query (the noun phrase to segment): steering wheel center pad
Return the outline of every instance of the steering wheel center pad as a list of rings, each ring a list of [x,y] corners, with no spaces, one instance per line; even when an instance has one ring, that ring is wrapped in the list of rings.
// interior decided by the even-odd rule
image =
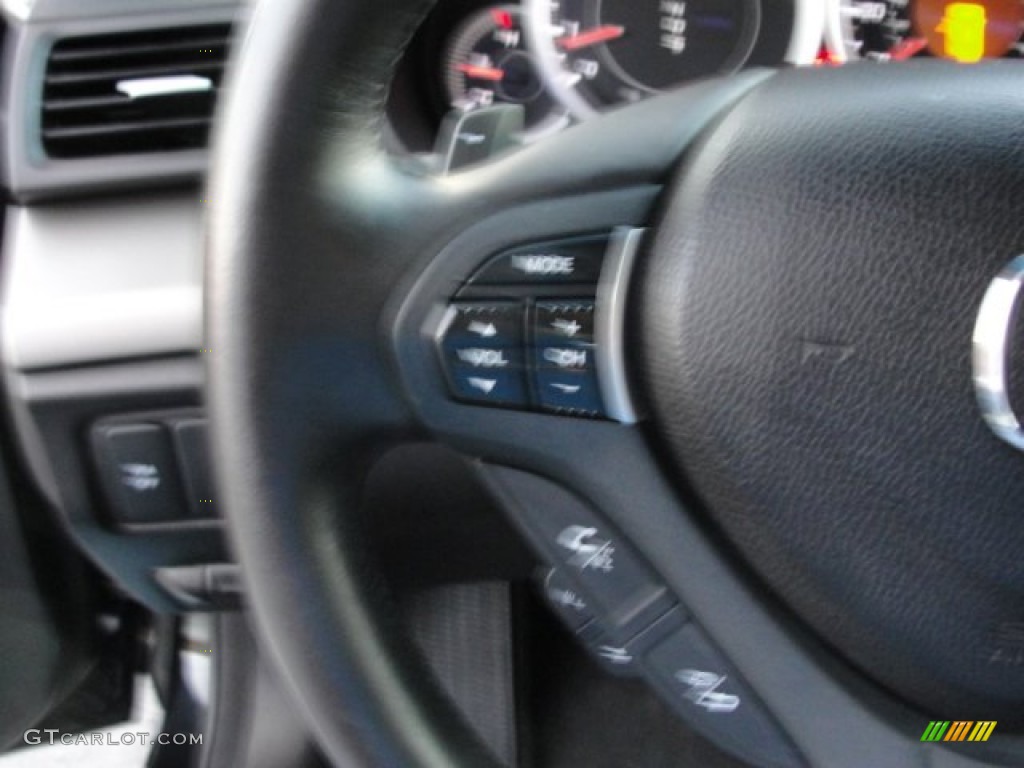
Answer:
[[[1011,664],[999,638],[1022,619],[1024,458],[988,430],[975,403],[971,365],[972,333],[982,297],[992,279],[1023,247],[1019,203],[1024,197],[1024,104],[1011,95],[1021,73],[1004,62],[986,64],[983,71],[928,62],[907,66],[880,86],[872,67],[787,73],[766,83],[731,112],[685,163],[663,209],[637,302],[644,373],[657,423],[681,473],[692,482],[716,523],[789,607],[875,679],[931,712],[969,711],[976,719],[1023,722],[1024,666]]]

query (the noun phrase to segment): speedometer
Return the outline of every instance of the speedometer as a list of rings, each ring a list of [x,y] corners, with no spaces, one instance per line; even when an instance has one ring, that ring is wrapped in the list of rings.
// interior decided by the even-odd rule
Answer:
[[[578,117],[585,118],[609,106],[631,102],[702,77],[731,73],[748,64],[810,63],[817,50],[821,27],[814,31],[810,18],[822,19],[821,0],[556,0],[533,0],[527,4],[528,30],[553,93]],[[760,46],[761,56],[753,56]]]

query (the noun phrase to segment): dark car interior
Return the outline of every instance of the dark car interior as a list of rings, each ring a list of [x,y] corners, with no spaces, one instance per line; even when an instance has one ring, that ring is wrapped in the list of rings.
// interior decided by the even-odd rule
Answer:
[[[1024,0],[280,0],[2,0],[0,357],[4,406],[0,426],[0,767],[391,768],[974,768],[1024,765],[1024,434],[1016,413],[1024,393],[1018,299],[1024,275]]]

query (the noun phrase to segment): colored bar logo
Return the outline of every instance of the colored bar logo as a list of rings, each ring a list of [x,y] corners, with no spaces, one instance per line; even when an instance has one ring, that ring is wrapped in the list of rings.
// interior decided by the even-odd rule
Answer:
[[[922,742],[936,742],[940,741],[955,742],[962,742],[966,741],[979,742],[988,741],[998,721],[931,721],[920,738]]]

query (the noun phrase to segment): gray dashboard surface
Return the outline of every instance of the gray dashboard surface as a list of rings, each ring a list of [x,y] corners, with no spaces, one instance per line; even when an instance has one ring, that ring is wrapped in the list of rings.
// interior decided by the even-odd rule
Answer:
[[[113,17],[150,12],[156,10],[174,10],[207,9],[215,7],[236,6],[240,3],[229,0],[220,0],[216,2],[209,0],[160,0],[156,2],[145,0],[3,0],[0,7],[9,18],[36,21],[45,21],[61,19],[94,17],[98,18]]]
[[[200,202],[196,194],[179,193],[146,197],[9,208],[5,241],[2,305],[4,363],[20,371],[110,360],[198,350],[201,344],[202,266]]]

